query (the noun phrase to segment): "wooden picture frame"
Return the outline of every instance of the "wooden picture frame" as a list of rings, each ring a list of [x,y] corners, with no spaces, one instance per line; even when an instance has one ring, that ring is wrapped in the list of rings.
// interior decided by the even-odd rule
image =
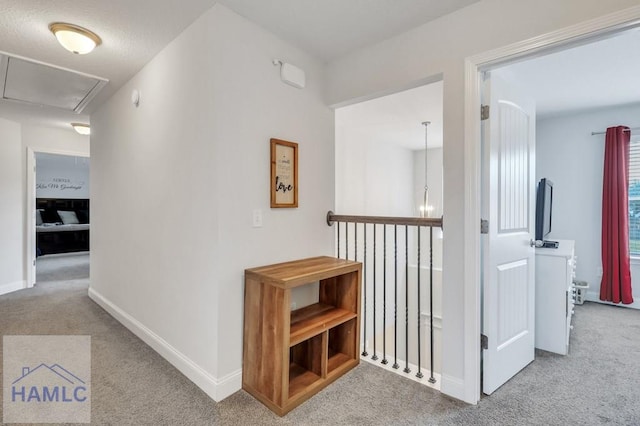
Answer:
[[[293,142],[286,141],[272,138],[270,141],[271,147],[270,151],[271,165],[271,208],[298,208],[298,144]]]

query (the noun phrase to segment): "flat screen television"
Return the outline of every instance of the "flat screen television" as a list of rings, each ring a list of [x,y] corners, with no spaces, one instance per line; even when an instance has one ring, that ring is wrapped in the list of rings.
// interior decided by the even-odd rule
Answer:
[[[543,240],[551,231],[552,227],[552,214],[553,192],[553,184],[549,179],[543,178],[538,184],[536,202],[536,215],[535,240]]]

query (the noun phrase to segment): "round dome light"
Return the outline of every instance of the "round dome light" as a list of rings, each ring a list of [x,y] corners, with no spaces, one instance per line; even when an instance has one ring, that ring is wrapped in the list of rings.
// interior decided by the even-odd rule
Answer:
[[[82,135],[90,135],[90,127],[88,124],[80,123],[71,123],[71,125],[77,133],[81,134]]]
[[[99,36],[92,32],[76,25],[65,23],[52,23],[49,28],[61,45],[70,52],[77,54],[85,54],[89,53],[102,42]]]

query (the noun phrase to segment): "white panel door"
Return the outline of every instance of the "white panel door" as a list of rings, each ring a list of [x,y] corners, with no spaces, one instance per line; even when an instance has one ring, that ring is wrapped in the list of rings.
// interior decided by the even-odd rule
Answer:
[[[490,104],[490,118],[483,121],[482,200],[483,218],[489,221],[489,233],[483,236],[483,257],[482,324],[483,334],[488,337],[488,348],[482,352],[482,367],[483,393],[490,394],[507,381],[534,359],[535,293],[534,269],[535,252],[529,243],[534,234],[535,174],[535,104],[494,73],[486,74],[483,89],[483,104]]]

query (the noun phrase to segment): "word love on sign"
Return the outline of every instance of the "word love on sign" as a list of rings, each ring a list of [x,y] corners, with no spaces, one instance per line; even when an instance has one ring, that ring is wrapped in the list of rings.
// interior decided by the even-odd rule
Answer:
[[[297,143],[276,139],[271,139],[271,208],[289,208],[298,207],[298,145]]]
[[[291,183],[287,184],[285,184],[277,174],[276,179],[276,192],[280,192],[284,193],[293,191],[294,187]]]

